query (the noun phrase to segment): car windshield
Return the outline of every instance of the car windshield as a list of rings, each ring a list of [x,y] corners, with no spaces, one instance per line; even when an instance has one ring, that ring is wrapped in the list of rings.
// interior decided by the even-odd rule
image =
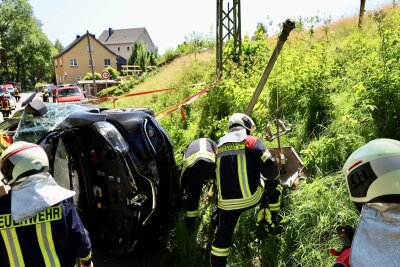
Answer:
[[[58,92],[58,96],[64,96],[80,94],[80,89],[78,88],[67,88],[63,89],[59,89]]]
[[[21,117],[19,125],[14,136],[14,141],[25,141],[35,143],[47,132],[53,130],[64,120],[71,114],[75,112],[93,110],[93,107],[71,104],[46,103],[47,113],[42,116],[34,116],[24,111]]]
[[[5,87],[8,89],[6,90],[10,90],[13,91],[15,89],[12,87],[7,87],[9,86]]]

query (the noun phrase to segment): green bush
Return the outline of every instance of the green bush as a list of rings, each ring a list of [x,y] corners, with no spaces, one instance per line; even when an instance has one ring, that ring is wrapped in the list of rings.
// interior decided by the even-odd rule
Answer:
[[[92,73],[88,73],[84,76],[83,80],[92,80],[93,78],[93,77]],[[94,75],[95,75],[95,79],[98,80],[102,80],[101,75],[100,73],[95,72]]]
[[[117,80],[117,77],[121,74],[118,71],[110,66],[109,66],[106,68],[104,69],[110,73],[110,79],[113,80]]]

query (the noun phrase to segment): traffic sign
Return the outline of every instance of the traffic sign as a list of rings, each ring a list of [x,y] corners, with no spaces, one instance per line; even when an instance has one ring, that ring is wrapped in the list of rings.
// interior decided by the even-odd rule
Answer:
[[[104,70],[101,74],[101,76],[103,80],[107,80],[110,79],[110,73],[109,72],[105,70],[105,72]]]

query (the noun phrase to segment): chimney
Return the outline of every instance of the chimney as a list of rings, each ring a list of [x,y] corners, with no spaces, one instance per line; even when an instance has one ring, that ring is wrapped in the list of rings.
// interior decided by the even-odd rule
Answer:
[[[113,32],[112,28],[109,28],[108,33],[109,31],[109,38],[111,36]]]
[[[78,33],[76,36],[76,39],[80,38],[80,35]]]

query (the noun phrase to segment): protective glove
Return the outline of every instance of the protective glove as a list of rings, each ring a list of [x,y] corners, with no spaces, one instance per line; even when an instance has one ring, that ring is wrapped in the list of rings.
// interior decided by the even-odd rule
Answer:
[[[259,226],[264,226],[269,229],[267,230],[272,230],[275,228],[275,224],[272,219],[272,214],[269,208],[265,207],[264,208],[260,208],[258,212],[257,211],[257,216],[256,225]]]

